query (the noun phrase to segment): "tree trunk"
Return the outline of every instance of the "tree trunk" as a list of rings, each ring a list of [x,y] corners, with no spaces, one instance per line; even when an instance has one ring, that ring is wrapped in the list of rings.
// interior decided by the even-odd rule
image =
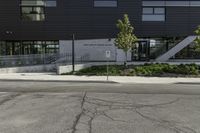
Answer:
[[[125,59],[124,64],[124,68],[127,68],[127,50],[125,53]]]

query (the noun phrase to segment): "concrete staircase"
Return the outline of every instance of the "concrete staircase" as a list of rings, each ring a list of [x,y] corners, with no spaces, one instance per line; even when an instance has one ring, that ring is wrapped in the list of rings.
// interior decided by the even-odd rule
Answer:
[[[189,36],[187,37],[180,42],[168,51],[156,58],[156,61],[161,62],[163,62],[167,61],[177,53],[179,52],[184,48],[191,44],[196,38],[196,36]]]

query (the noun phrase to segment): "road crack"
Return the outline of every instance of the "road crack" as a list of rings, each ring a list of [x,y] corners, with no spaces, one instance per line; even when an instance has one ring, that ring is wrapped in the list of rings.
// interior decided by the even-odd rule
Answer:
[[[158,119],[145,115],[139,111],[140,110],[136,108],[134,112],[135,112],[140,116],[145,119],[149,120],[155,123],[157,123],[161,126],[168,128],[176,132],[177,133],[197,133],[196,131],[191,128],[187,127],[179,126],[177,122],[171,121],[166,120]]]
[[[85,92],[82,98],[81,103],[81,112],[77,115],[72,127],[72,133],[75,133],[77,129],[77,126],[79,122],[81,117],[84,113],[84,109],[83,106],[84,108],[85,98],[87,94],[87,92]]]
[[[176,122],[175,121],[171,121],[159,119],[154,118],[147,116],[140,112],[140,109],[145,108],[161,108],[164,106],[173,104],[179,101],[181,99],[179,98],[175,99],[168,102],[152,104],[136,104],[124,102],[115,101],[111,101],[98,98],[91,97],[87,97],[85,102],[96,107],[95,109],[96,110],[97,110],[96,108],[101,108],[99,107],[108,108],[101,111],[94,112],[97,114],[92,118],[92,120],[97,116],[103,116],[113,121],[125,123],[131,124],[130,123],[134,124],[134,122],[121,119],[117,119],[109,115],[107,112],[114,110],[129,110],[134,112],[143,118],[147,120],[149,120],[163,126],[164,127],[174,131],[174,132],[179,133],[196,133],[196,131],[188,127],[184,127],[180,125]]]
[[[107,100],[94,97],[88,97],[86,91],[81,101],[81,112],[77,115],[72,128],[72,133],[80,132],[83,130],[89,132],[87,133],[92,133],[92,124],[95,118],[101,116],[110,120],[114,122],[120,122],[126,124],[135,124],[135,121],[123,119],[116,118],[110,114],[109,113],[110,111],[119,110],[125,110],[133,112],[140,116],[146,120],[150,121],[160,126],[168,129],[173,131],[177,133],[197,133],[195,130],[189,127],[184,126],[179,123],[175,121],[166,120],[158,118],[155,118],[151,116],[146,115],[140,111],[142,110],[140,109],[147,108],[152,108],[150,109],[157,108],[161,108],[164,106],[173,104],[179,101],[181,99],[179,98],[175,99],[167,102],[151,104],[141,104],[125,102]]]
[[[18,93],[16,94],[12,94],[8,96],[6,96],[6,98],[1,101],[0,100],[0,105],[2,105],[9,101],[10,101],[21,95],[22,94]]]

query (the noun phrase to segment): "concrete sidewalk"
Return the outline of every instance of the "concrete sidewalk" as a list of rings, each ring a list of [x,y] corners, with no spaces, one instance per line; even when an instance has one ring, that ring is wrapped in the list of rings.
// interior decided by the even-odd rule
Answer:
[[[53,73],[12,73],[8,74],[0,74],[0,81],[41,81],[56,82],[100,82],[98,83],[105,82],[103,83],[107,82],[107,77],[105,76],[83,76],[65,75],[57,75]],[[158,77],[139,77],[121,76],[109,76],[109,83],[113,83],[117,82],[118,83],[127,83],[132,84],[130,83],[147,84],[168,84],[181,83],[196,84],[200,84],[200,78],[182,78]]]

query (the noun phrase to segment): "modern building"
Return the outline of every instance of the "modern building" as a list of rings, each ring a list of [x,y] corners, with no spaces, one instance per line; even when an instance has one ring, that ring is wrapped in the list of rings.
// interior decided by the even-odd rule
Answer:
[[[72,35],[75,34],[75,54],[77,58],[85,55],[89,55],[89,61],[106,61],[105,52],[107,50],[111,51],[111,56],[110,60],[115,61],[122,61],[124,57],[123,52],[114,46],[114,39],[118,31],[116,27],[117,20],[123,17],[123,14],[128,14],[131,22],[135,29],[135,34],[140,40],[135,48],[130,51],[129,56],[129,61],[151,60],[164,61],[171,59],[196,59],[200,58],[200,54],[193,49],[194,31],[200,23],[200,0],[0,0],[0,55],[3,56],[28,55],[50,53],[70,53],[72,50]]]

